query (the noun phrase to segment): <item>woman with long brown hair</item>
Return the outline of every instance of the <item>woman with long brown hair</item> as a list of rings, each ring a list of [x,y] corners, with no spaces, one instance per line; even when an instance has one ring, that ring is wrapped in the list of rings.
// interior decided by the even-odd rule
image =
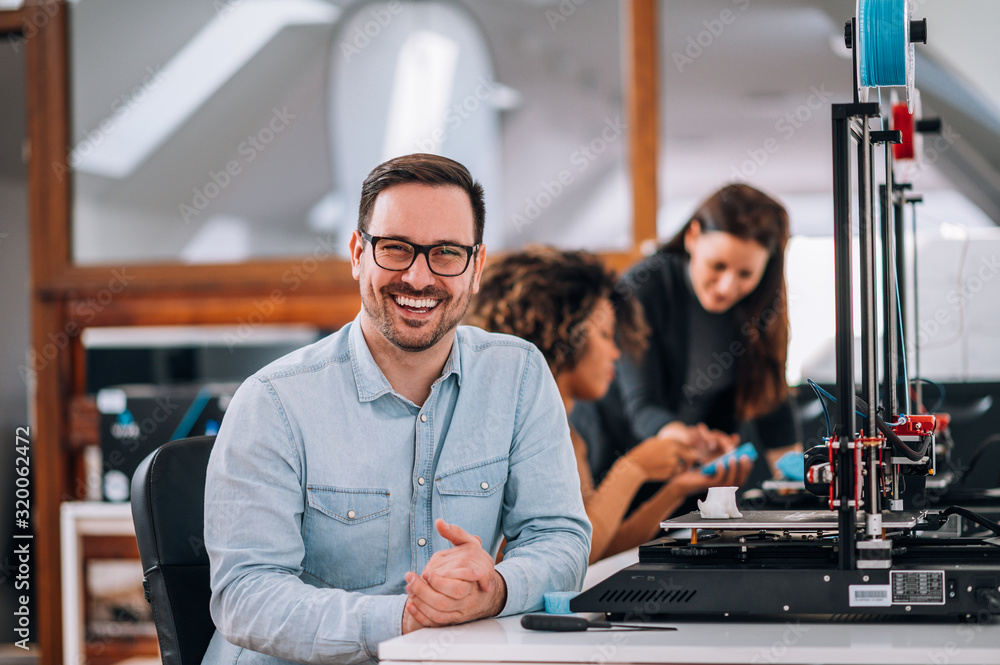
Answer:
[[[671,436],[694,444],[723,440],[736,443],[740,432],[749,433],[772,466],[781,454],[801,443],[801,427],[789,396],[785,370],[789,332],[784,271],[784,254],[789,235],[788,215],[782,205],[768,195],[746,184],[731,184],[719,190],[705,200],[678,233],[651,256],[630,270],[616,287],[623,297],[640,302],[651,329],[648,346],[638,360],[621,359],[616,385],[600,406],[605,432],[618,430],[607,422],[609,413],[620,412],[636,440],[656,435]]]
[[[637,302],[617,291],[614,275],[593,254],[534,247],[504,257],[485,268],[478,294],[465,321],[491,331],[515,335],[536,344],[548,362],[568,414],[577,402],[600,399],[613,381],[616,361],[621,357],[617,343],[639,354],[645,348],[647,328]],[[585,510],[593,526],[590,563],[652,540],[660,529],[659,524],[690,495],[715,485],[733,484],[749,467],[731,463],[709,476],[691,467],[720,451],[699,450],[672,436],[652,436],[622,455],[601,479],[594,479],[589,462],[587,441],[571,428]],[[628,515],[628,510],[640,488],[646,483],[657,483],[657,491]]]

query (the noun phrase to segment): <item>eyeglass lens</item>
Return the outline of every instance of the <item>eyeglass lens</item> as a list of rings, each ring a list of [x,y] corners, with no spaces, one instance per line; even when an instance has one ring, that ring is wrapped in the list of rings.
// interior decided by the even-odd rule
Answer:
[[[432,271],[443,276],[455,276],[462,273],[466,269],[468,262],[468,252],[464,247],[452,245],[437,245],[428,249],[427,254],[428,262]],[[377,264],[384,269],[393,270],[406,270],[413,263],[416,249],[412,245],[403,241],[392,239],[379,239],[374,248],[374,254]]]

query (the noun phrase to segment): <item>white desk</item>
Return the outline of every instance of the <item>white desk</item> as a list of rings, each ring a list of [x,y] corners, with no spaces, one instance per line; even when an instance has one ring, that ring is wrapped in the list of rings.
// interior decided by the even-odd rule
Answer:
[[[672,622],[679,630],[668,632],[591,631],[575,633],[549,633],[521,629],[519,615],[442,628],[421,630],[381,643],[379,653],[383,665],[413,665],[417,663],[446,663],[456,665],[515,662],[521,665],[546,665],[570,663],[613,663],[617,664],[704,663],[726,664],[775,663],[802,665],[828,664],[931,665],[1000,665],[1000,620],[988,626],[952,623],[925,624],[892,623],[870,624],[834,624],[791,620],[784,622]],[[638,559],[635,550],[593,566],[586,577],[585,588]]]

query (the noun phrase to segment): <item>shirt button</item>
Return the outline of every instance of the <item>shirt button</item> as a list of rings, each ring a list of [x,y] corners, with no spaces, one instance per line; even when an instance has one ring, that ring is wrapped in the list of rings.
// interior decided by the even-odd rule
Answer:
[[[425,546],[426,544],[426,539],[424,538],[419,538],[417,542],[417,544],[421,547]]]
[[[421,414],[420,417],[421,422],[426,422],[427,419],[426,414]]]
[[[354,519],[356,516],[356,512],[353,510],[349,510],[346,516],[350,519]]]
[[[418,484],[422,486],[423,485],[425,484],[425,480],[423,477],[419,477],[417,480]]]
[[[489,488],[489,484],[485,481],[481,483],[481,487],[484,491],[485,490]]]

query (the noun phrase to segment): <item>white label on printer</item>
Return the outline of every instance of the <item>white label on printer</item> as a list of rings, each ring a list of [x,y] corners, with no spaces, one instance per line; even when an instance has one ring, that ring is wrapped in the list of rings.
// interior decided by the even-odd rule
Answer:
[[[891,585],[877,585],[868,584],[864,585],[849,585],[849,605],[852,607],[886,607],[891,606]]]

